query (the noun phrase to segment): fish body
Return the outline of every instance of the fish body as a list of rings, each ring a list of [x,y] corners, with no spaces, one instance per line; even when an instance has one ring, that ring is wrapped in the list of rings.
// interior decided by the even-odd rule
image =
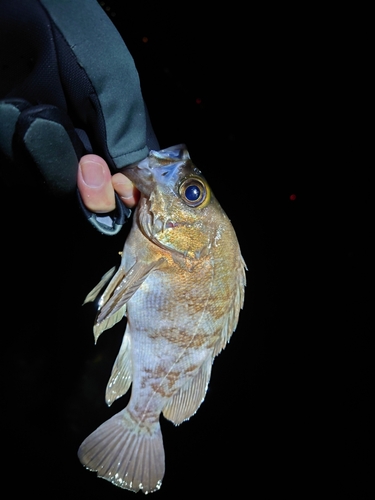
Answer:
[[[190,418],[197,410],[204,399],[214,358],[225,346],[236,326],[244,298],[245,266],[234,230],[228,218],[215,198],[202,174],[193,164],[186,149],[181,145],[152,153],[138,165],[127,167],[125,173],[142,193],[134,215],[132,228],[124,246],[120,268],[111,279],[99,302],[99,310],[94,329],[95,340],[107,329],[127,315],[127,325],[122,344],[106,389],[106,400],[109,405],[128,391],[132,384],[131,397],[126,408],[104,423],[83,442],[79,450],[79,458],[84,465],[118,486],[134,491],[142,490],[146,493],[159,489],[164,473],[164,452],[159,419],[161,413],[177,425]],[[93,300],[110,276],[106,275],[85,301]]]

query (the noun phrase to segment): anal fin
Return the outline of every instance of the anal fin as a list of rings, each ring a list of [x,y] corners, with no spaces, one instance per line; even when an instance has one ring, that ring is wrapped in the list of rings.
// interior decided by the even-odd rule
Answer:
[[[105,398],[108,406],[109,406],[117,399],[124,395],[129,390],[132,380],[132,371],[131,348],[131,341],[129,333],[125,333],[120,350],[113,366],[111,375],[107,385]]]

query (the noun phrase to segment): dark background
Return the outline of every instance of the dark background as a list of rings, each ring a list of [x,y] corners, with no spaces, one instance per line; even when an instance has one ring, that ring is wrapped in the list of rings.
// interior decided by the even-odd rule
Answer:
[[[128,5],[110,0],[103,5],[126,42],[139,71],[143,92],[161,148],[184,142],[234,225],[248,269],[245,305],[236,331],[225,351],[216,358],[206,400],[193,418],[177,428],[161,417],[166,456],[166,472],[161,490],[154,497],[170,498],[210,496],[272,498],[280,493],[302,499],[312,492],[355,491],[358,499],[374,490],[369,481],[373,474],[373,330],[368,322],[370,299],[362,287],[371,236],[361,230],[357,213],[368,210],[370,200],[365,178],[359,193],[348,178],[336,174],[337,145],[342,148],[335,125],[343,118],[336,75],[342,47],[329,33],[333,18],[317,13],[219,4],[210,13],[190,4],[170,10],[151,1]],[[91,328],[95,317],[94,305],[81,306],[84,297],[110,267],[116,264],[129,228],[113,238],[100,235],[85,221],[74,199],[55,199],[42,190],[34,190],[3,170],[2,181],[4,189],[2,218],[3,304],[1,382],[3,480],[14,493],[45,493],[54,498],[83,495],[89,498],[132,498],[133,494],[119,489],[84,469],[75,455],[82,440],[107,418],[125,406],[124,397],[108,409],[104,402],[105,387],[122,338],[124,322],[104,334],[95,347]],[[329,181],[340,178],[340,187]]]

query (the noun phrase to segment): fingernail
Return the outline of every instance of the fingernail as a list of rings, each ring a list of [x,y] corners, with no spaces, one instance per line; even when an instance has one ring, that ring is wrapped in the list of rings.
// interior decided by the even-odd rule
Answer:
[[[104,171],[103,166],[99,163],[94,162],[90,161],[85,161],[80,163],[80,167],[83,179],[86,185],[90,187],[100,187],[104,182]]]

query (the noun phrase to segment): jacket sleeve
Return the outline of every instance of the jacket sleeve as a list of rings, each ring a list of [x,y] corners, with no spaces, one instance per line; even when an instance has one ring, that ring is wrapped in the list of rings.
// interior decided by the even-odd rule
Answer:
[[[63,193],[75,190],[78,161],[83,154],[93,152],[103,157],[113,171],[144,158],[149,153],[146,141],[147,126],[146,113],[135,64],[120,35],[96,0],[0,0],[0,42],[3,47],[9,47],[8,59],[12,62],[2,77],[0,101],[0,147],[15,163],[19,161],[35,163],[48,186],[57,192]]]

